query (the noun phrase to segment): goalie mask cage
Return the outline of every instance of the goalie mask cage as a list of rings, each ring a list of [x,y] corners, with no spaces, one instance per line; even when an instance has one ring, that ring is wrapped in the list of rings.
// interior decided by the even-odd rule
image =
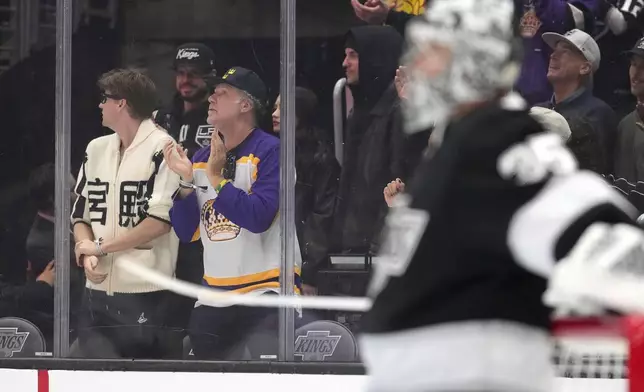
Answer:
[[[644,315],[642,316],[587,318],[565,318],[557,319],[553,324],[553,332],[555,343],[553,359],[557,375],[562,380],[556,392],[582,392],[579,388],[581,379],[588,379],[588,387],[583,389],[584,392],[644,392]],[[616,389],[616,383],[611,383],[611,387],[604,387],[596,381],[598,380],[624,380],[623,388]],[[575,379],[576,388],[566,388],[566,379]]]

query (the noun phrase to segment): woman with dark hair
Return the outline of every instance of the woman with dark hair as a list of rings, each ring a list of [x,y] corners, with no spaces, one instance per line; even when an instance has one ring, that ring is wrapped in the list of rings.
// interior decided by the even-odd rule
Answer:
[[[296,229],[303,260],[302,271],[303,291],[306,296],[316,294],[316,274],[321,265],[325,263],[328,257],[329,234],[339,183],[340,167],[333,153],[332,145],[325,131],[314,125],[314,120],[318,102],[316,95],[310,90],[297,86],[295,90],[296,133],[296,155],[295,159],[296,175],[295,203]],[[279,136],[280,128],[280,96],[277,97],[272,115],[274,132]]]

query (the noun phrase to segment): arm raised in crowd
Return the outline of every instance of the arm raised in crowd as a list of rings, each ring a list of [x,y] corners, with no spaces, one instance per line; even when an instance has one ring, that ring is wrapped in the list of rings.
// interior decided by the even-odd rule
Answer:
[[[392,6],[386,4],[386,2],[382,0],[366,0],[363,5],[359,0],[351,0],[351,4],[357,17],[362,20],[370,24],[375,24],[379,25],[384,23],[393,27],[402,35],[404,36],[406,26],[409,21],[416,16],[406,12],[394,10]]]

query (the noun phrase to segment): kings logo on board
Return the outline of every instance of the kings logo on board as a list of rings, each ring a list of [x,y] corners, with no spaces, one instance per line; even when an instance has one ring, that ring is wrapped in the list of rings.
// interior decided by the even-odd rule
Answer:
[[[0,328],[0,357],[9,358],[13,357],[14,354],[21,352],[29,335],[29,332],[18,332],[18,328]]]

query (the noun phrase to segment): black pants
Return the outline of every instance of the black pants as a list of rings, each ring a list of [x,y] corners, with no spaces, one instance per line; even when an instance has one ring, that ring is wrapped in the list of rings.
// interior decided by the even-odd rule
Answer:
[[[121,294],[117,293],[109,297],[105,292],[87,289],[84,293],[79,323],[78,338],[78,352],[72,355],[88,358],[121,358],[160,359],[166,356],[168,342],[181,338],[176,331],[165,327],[164,320],[166,316],[167,300],[168,293],[164,291],[134,294]]]
[[[200,285],[202,283],[204,271],[203,262],[203,246],[200,240],[192,243],[180,243],[179,248],[175,274],[177,279]],[[168,293],[169,306],[169,311],[166,317],[166,323],[174,327],[187,329],[189,323],[191,312],[194,307],[195,299],[171,292]]]
[[[168,292],[168,305],[164,324],[174,329],[180,329],[184,331],[181,335],[169,342],[169,348],[168,359],[183,359],[183,338],[186,335],[192,310],[194,307],[195,299],[172,292]],[[197,241],[190,243],[180,243],[179,248],[175,274],[177,279],[200,285],[202,281],[204,272],[203,263],[203,247],[201,241]]]
[[[236,352],[245,345],[248,349],[253,360],[268,359],[277,355],[278,343],[277,331],[278,319],[278,308],[246,307],[242,306],[216,307],[202,305],[193,309],[189,326],[189,335],[195,358],[203,360],[238,360],[242,358],[231,357],[232,352]],[[274,293],[268,293],[264,295],[274,295]]]

